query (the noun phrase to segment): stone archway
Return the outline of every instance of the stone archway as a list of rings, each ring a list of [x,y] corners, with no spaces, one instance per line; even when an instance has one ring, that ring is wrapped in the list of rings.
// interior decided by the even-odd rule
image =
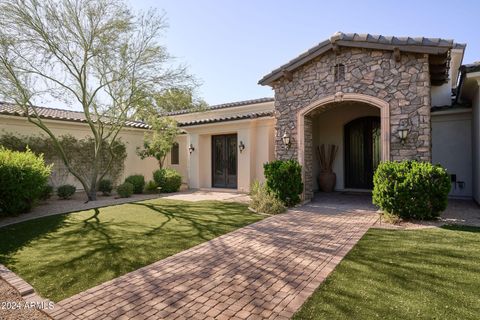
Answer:
[[[347,101],[365,103],[380,109],[381,133],[380,137],[381,143],[381,160],[386,161],[390,160],[390,108],[387,102],[378,98],[367,95],[355,93],[345,93],[339,92],[334,95],[319,99],[299,110],[297,114],[297,135],[296,139],[298,148],[298,160],[302,167],[302,173],[304,184],[304,200],[309,201],[313,196],[313,158],[312,129],[312,122],[308,115],[312,112],[320,108],[327,109],[337,103]]]

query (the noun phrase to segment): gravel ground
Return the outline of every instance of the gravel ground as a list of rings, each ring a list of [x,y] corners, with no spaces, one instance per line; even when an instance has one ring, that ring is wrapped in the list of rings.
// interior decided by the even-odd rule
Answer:
[[[480,227],[480,206],[471,200],[449,199],[448,206],[439,219],[435,221],[401,221],[395,224],[388,223],[380,220],[373,226],[377,228],[392,229],[417,229],[437,227],[448,224],[464,225],[471,226]]]
[[[36,309],[32,308],[28,308],[12,309],[11,307],[12,305],[24,307],[24,301],[20,295],[17,290],[10,286],[7,282],[0,278],[0,319],[5,320],[16,320],[25,319],[32,320],[46,320],[51,318],[44,313]]]

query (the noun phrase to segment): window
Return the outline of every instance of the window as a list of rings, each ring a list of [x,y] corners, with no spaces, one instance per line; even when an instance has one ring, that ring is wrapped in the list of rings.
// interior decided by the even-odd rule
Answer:
[[[179,163],[179,145],[178,143],[174,143],[172,146],[171,151],[171,164],[174,165],[178,165]]]
[[[344,81],[345,79],[345,65],[343,64],[336,64],[334,67],[334,81],[337,82]]]

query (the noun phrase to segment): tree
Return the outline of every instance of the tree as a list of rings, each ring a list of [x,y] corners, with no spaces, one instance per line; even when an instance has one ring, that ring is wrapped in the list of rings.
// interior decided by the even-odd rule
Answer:
[[[103,153],[112,151],[120,131],[126,122],[147,106],[155,104],[154,96],[171,88],[190,89],[196,85],[194,79],[188,75],[184,67],[171,67],[171,57],[160,43],[159,38],[166,27],[164,16],[153,10],[136,13],[132,12],[122,0],[3,0],[0,4],[0,97],[20,106],[30,122],[37,126],[51,138],[56,149],[70,173],[78,179],[84,188],[89,200],[96,200],[97,183],[103,178],[108,170],[100,170],[100,164]],[[61,101],[82,110],[95,142],[89,177],[84,177],[73,168],[66,153],[55,134],[39,116],[34,101],[51,101]]]
[[[144,137],[144,148],[142,149],[137,148],[137,154],[143,159],[150,157],[154,157],[158,161],[160,169],[163,168],[165,159],[168,153],[171,149],[175,141],[176,136],[180,133],[180,129],[178,128],[177,123],[174,119],[167,117],[152,116],[149,122],[152,129],[152,133],[146,133]]]
[[[152,116],[164,114],[171,112],[183,110],[196,111],[203,111],[209,106],[204,100],[195,96],[195,93],[192,88],[168,88],[153,95],[153,103],[148,106],[141,112],[137,114],[137,119],[142,120],[147,120],[152,119]]]

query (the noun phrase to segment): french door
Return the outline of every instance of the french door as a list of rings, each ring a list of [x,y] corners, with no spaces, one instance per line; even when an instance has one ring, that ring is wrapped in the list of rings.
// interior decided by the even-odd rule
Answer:
[[[230,134],[228,135],[218,135],[212,136],[212,187],[225,188],[237,188],[237,134]]]

